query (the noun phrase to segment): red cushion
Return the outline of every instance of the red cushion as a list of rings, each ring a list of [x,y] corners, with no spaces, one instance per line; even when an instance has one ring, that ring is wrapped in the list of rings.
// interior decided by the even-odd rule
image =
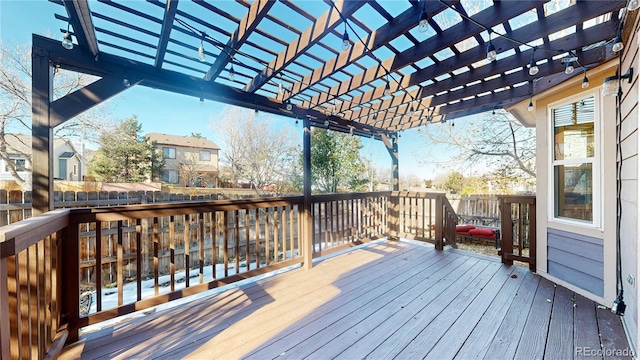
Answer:
[[[476,228],[474,229],[470,229],[469,232],[472,236],[477,236],[475,235],[482,236],[495,236],[495,232],[493,229],[487,228]]]
[[[473,229],[475,229],[475,226],[473,225],[456,225],[456,232],[468,232]]]

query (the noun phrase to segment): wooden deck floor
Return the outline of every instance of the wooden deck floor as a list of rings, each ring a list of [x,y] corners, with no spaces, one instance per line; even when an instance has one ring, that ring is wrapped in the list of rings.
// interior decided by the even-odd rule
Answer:
[[[371,245],[321,261],[311,270],[298,269],[219,294],[91,334],[65,349],[61,359],[125,358],[256,359],[284,358],[289,359],[363,359],[419,359],[500,359],[579,358],[590,351],[624,349],[629,347],[619,318],[588,300],[535,275],[520,266],[506,267],[492,258],[454,250],[436,251],[431,247],[405,242],[388,241]]]

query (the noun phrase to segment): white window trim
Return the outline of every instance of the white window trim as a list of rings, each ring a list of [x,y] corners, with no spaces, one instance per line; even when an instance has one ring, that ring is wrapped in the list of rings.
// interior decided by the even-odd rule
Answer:
[[[587,228],[603,230],[603,208],[604,204],[602,199],[604,191],[603,185],[604,181],[604,175],[601,170],[604,156],[603,152],[604,148],[602,122],[604,118],[601,93],[599,87],[577,94],[549,104],[547,107],[547,123],[548,129],[547,133],[548,195],[548,206],[547,213],[548,217],[547,222],[571,225]],[[555,147],[553,109],[569,104],[592,96],[594,97],[594,133],[595,151],[592,168],[593,174],[593,220],[592,222],[555,216],[555,173],[554,165],[562,165],[579,163],[583,163],[575,160],[562,160],[554,162]]]

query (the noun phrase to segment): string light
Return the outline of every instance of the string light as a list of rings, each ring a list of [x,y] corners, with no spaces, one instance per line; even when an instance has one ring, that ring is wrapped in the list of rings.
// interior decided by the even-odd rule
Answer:
[[[233,65],[233,63],[232,62],[230,68],[228,78],[229,81],[234,81],[235,79],[235,71]]]
[[[206,57],[204,49],[204,40],[206,36],[207,35],[203,32],[202,34],[201,41],[200,45],[198,49],[198,58],[200,62],[204,62],[206,61]]]
[[[350,43],[349,36],[347,30],[347,23],[345,18],[345,28],[344,33],[342,39],[343,39],[342,44],[342,51],[347,51],[349,50],[351,46],[351,41]]]
[[[293,108],[292,104],[290,100],[287,100],[286,103],[286,110],[291,111]]]
[[[282,96],[284,95],[284,91],[283,87],[282,78],[280,78],[280,81],[278,87],[278,93],[281,97]]]
[[[424,0],[423,3],[423,7],[420,14],[418,26],[418,31],[421,33],[426,33],[428,30],[428,15],[425,8],[426,4],[426,0]]]
[[[62,39],[61,44],[65,49],[69,50],[72,50],[74,46],[71,38],[70,29],[70,24],[68,23],[67,31],[63,34],[63,41]]]
[[[532,112],[534,108],[533,109],[532,96],[530,96],[530,101],[528,105],[528,111],[531,112]]]
[[[386,82],[383,94],[385,96],[390,96],[391,94],[390,86],[389,81],[389,75],[387,75],[387,82]]]
[[[325,127],[327,127],[328,129],[329,125],[329,120],[325,120],[324,123]]]
[[[491,39],[491,30],[489,30],[489,43],[487,49],[487,55],[486,57],[487,61],[491,62],[496,60],[497,56],[497,53]]]
[[[565,74],[567,74],[568,75],[573,73],[574,72],[574,68],[571,61],[567,61],[566,64],[565,70]]]
[[[618,32],[615,38],[614,38],[612,50],[615,52],[619,52],[620,51],[624,48],[624,43],[622,42],[621,33],[619,29]]]
[[[640,1],[636,0],[630,0],[628,4],[627,9],[629,11],[633,11],[638,9],[639,7],[640,9]]]
[[[130,87],[130,82],[126,76],[127,75],[125,75],[122,82],[125,87]]]
[[[537,47],[534,47],[533,50],[531,60],[529,66],[529,75],[534,76],[539,73],[539,69],[536,63],[535,62],[534,58]]]
[[[584,71],[584,75],[581,86],[584,90],[585,89],[589,87],[589,81],[587,77],[587,70],[585,67]]]

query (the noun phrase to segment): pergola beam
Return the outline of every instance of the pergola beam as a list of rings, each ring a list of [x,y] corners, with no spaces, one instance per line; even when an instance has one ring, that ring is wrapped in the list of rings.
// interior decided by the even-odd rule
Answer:
[[[361,1],[353,1],[339,0],[334,3],[335,8],[331,8],[324,13],[296,39],[288,44],[286,49],[279,53],[274,60],[273,60],[249,83],[245,87],[245,91],[253,93],[267,83],[274,75],[278,73],[289,65],[319,41],[327,34],[334,30],[343,21],[341,15],[348,18],[367,2]]]
[[[540,21],[526,25],[512,32],[511,36],[526,43],[566,28],[566,24],[575,22],[582,18],[592,18],[604,13],[620,8],[620,3],[604,2],[583,2],[578,10],[572,11],[564,11],[552,14]],[[524,52],[519,52],[512,56],[472,70],[459,76],[453,76],[449,78],[424,87],[420,96],[423,98],[479,80],[514,69],[514,68],[528,64],[531,58],[531,49]],[[486,56],[486,47],[478,46],[462,53],[425,68],[420,71],[405,75],[398,81],[403,88],[408,88],[437,77],[454,70],[483,60]],[[615,35],[618,19],[614,18],[608,23],[600,24],[581,32],[580,36],[573,34],[553,42],[559,44],[564,48],[573,49],[597,42],[603,39],[608,39]],[[342,112],[381,97],[384,90],[384,84],[355,97],[349,102],[343,102],[336,111]],[[492,42],[501,53],[518,45],[506,39],[496,38]],[[390,82],[391,92],[397,91],[399,86],[396,82]],[[541,52],[537,53],[536,60],[544,58],[548,55]],[[385,106],[379,106],[377,110],[384,110]],[[474,78],[469,78],[469,73],[474,73]],[[393,96],[405,97],[405,93]]]
[[[69,22],[73,28],[75,36],[79,46],[89,50],[94,57],[99,54],[99,50],[94,27],[88,3],[86,0],[64,0],[63,3],[69,17]]]
[[[245,42],[271,8],[276,2],[272,0],[257,0],[252,3],[246,16],[240,22],[239,26],[233,34],[205,75],[205,81],[212,81],[216,79],[236,52]]]
[[[316,84],[325,78],[337,72],[386,44],[394,40],[399,34],[403,34],[416,26],[416,22],[422,9],[420,6],[413,6],[396,17],[393,22],[387,22],[363,40],[364,44],[360,41],[356,41],[348,52],[341,52],[338,56],[328,61],[303,78],[303,80],[292,85],[292,94],[296,94],[305,90]],[[424,5],[428,14],[433,16],[445,10],[447,7],[439,2],[433,1],[427,1]],[[334,86],[330,91],[333,95],[336,90]],[[317,101],[311,101],[311,104],[317,104]],[[305,107],[312,106],[305,102]]]
[[[161,29],[156,53],[155,64],[155,68],[161,68],[165,57],[168,43],[173,25],[178,4],[179,0],[167,0]]]
[[[386,77],[387,72],[392,73],[417,62],[469,37],[476,35],[484,31],[481,27],[467,21],[463,21],[443,31],[436,37],[408,49],[383,61],[352,78],[334,86],[330,89],[329,93],[336,96],[343,95],[372,82]],[[502,2],[498,2],[492,7],[480,12],[473,17],[476,21],[489,27],[493,27],[534,8],[543,1],[534,2],[510,2],[506,4]],[[327,101],[326,94],[319,94],[312,98],[307,106],[323,102],[323,95]],[[388,80],[392,92],[398,90],[398,86],[394,81]],[[385,90],[383,85],[380,94]],[[415,17],[412,24],[415,26]]]

